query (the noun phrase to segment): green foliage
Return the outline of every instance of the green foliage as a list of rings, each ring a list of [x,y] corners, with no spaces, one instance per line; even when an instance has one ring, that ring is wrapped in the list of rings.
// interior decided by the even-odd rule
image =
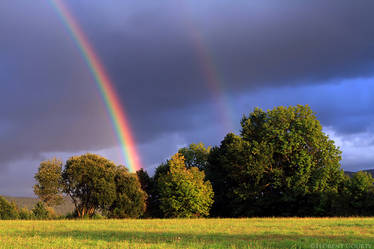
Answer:
[[[186,168],[184,157],[178,153],[168,161],[169,171],[165,174],[158,177],[157,181],[157,185],[159,193],[159,197],[160,207],[165,217],[192,217],[207,216],[209,215],[209,211],[213,202],[213,194],[212,187],[209,181],[204,181],[205,175],[203,171],[201,171],[196,167]]]
[[[150,176],[148,175],[147,171],[146,171],[142,168],[136,172],[136,174],[140,183],[142,190],[148,194],[151,190],[153,186],[152,185],[152,180]]]
[[[11,202],[9,202],[4,198],[1,195],[0,198],[0,220],[9,220],[18,219],[18,215],[17,208],[15,204]]]
[[[38,183],[34,187],[34,193],[44,202],[49,206],[54,206],[62,204],[63,200],[62,191],[62,181],[61,177],[62,165],[62,161],[55,158],[54,159],[46,161],[41,162],[40,166],[37,173],[36,173],[34,178]]]
[[[22,208],[18,210],[18,218],[22,220],[31,220],[35,219],[35,216],[33,212],[26,208]]]
[[[360,171],[353,175],[353,177],[349,178],[349,180],[347,184],[347,191],[348,191],[350,195],[354,196],[356,198],[360,198],[366,193],[370,191],[373,187],[374,180],[371,174],[366,172]]]
[[[38,202],[32,210],[32,211],[34,215],[37,219],[47,219],[48,217],[48,210],[46,208],[44,203],[42,202]]]
[[[14,202],[19,209],[23,209],[24,208],[30,210],[33,208],[40,199],[32,197],[14,197],[4,196],[4,198],[8,200],[10,202]],[[70,197],[66,196],[64,196],[62,204],[58,206],[54,206],[53,208],[59,216],[60,215],[65,215],[70,212],[74,211],[74,205]]]
[[[159,208],[159,204],[157,199],[158,193],[155,183],[154,178],[150,177],[147,172],[143,169],[141,169],[136,172],[138,178],[141,185],[142,190],[146,193],[147,198],[146,199],[146,212],[141,216],[145,218],[156,217],[162,217],[162,214],[160,209]]]
[[[126,167],[118,167],[116,171],[115,179],[116,193],[116,198],[112,204],[109,208],[108,217],[111,218],[137,218],[145,213],[146,205],[146,193],[142,190],[141,185],[136,174],[130,174]]]
[[[351,178],[347,178],[345,185],[344,191],[342,193],[341,203],[345,205],[344,215],[363,215],[365,216],[374,214],[374,191],[373,186],[374,180],[371,174],[366,172],[361,171],[354,174]]]
[[[299,105],[294,107],[278,107],[265,112],[257,108],[248,116],[244,116],[241,122],[242,129],[240,136],[228,134],[222,142],[220,147],[213,148],[210,154],[207,175],[212,182],[215,194],[214,214],[221,216],[233,216],[302,215],[300,203],[305,202],[309,195],[313,195],[321,193],[337,193],[340,185],[344,179],[343,172],[340,167],[341,152],[322,130],[321,125],[309,107]],[[314,203],[318,207],[322,203]]]
[[[141,188],[138,178],[135,174],[130,174],[125,166],[117,166],[112,162],[100,156],[92,154],[87,154],[70,158],[66,163],[62,176],[64,187],[64,192],[71,197],[77,210],[73,216],[81,217],[93,217],[98,210],[112,218],[135,218],[141,216],[145,210],[146,193]]]
[[[116,197],[116,190],[115,177],[117,168],[114,163],[100,156],[92,154],[84,154],[86,155],[71,157],[66,163],[62,176],[64,187],[64,192],[71,197],[75,205],[78,217],[91,216],[94,214],[97,209],[107,210],[112,204]]]
[[[184,156],[185,160],[185,165],[186,163],[187,168],[196,167],[200,169],[201,170],[205,170],[205,169],[207,165],[208,158],[211,148],[212,147],[205,147],[203,143],[200,143],[196,144],[191,144],[187,147],[179,149],[178,153],[179,153]]]
[[[52,208],[48,207],[43,202],[39,201],[32,210],[33,216],[37,219],[51,219],[56,218],[56,216]]]

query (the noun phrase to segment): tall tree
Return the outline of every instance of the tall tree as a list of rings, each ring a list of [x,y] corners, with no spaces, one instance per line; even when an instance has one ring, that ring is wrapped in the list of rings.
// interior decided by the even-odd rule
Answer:
[[[213,202],[213,194],[212,187],[209,181],[205,181],[205,174],[196,167],[186,168],[184,157],[181,154],[177,153],[168,162],[169,169],[166,174],[160,176],[157,181],[159,192],[160,207],[165,217],[192,217],[207,216],[209,215],[209,211]]]
[[[241,124],[242,128],[240,136],[228,134],[222,142],[220,146],[213,149],[209,158],[207,174],[213,185],[215,192],[216,200],[213,211],[220,216],[269,215],[297,215],[301,209],[300,205],[307,195],[324,192],[337,192],[340,184],[344,179],[340,165],[341,151],[335,146],[333,141],[322,131],[322,127],[309,107],[300,105],[288,107],[277,107],[266,112],[258,108],[248,115],[243,117]]]
[[[54,159],[41,162],[38,171],[34,177],[37,182],[34,186],[34,192],[40,199],[42,201],[48,206],[55,206],[61,204],[63,200],[62,189],[62,180],[61,176],[62,166],[62,161],[55,158]]]
[[[145,213],[146,206],[146,201],[147,195],[142,189],[138,178],[136,174],[132,174],[128,172],[127,168],[123,166],[119,166],[116,170],[115,179],[114,177],[116,188],[116,198],[110,206],[108,212],[108,216],[111,218],[137,218]]]
[[[116,188],[115,179],[117,168],[115,164],[107,159],[94,154],[86,154],[81,156],[74,156],[67,161],[63,171],[62,176],[64,187],[64,192],[70,196],[75,206],[78,216],[81,217],[88,215],[89,216],[93,215],[97,209],[107,210],[116,198]]]
[[[201,170],[205,170],[207,164],[209,153],[210,153],[211,147],[205,147],[205,145],[201,142],[197,144],[190,144],[189,147],[186,147],[179,149],[178,153],[179,153],[184,156],[185,160],[185,165],[186,163],[187,168],[193,167],[197,167]]]
[[[143,213],[143,217],[159,217],[162,215],[157,215],[157,213],[161,213],[159,211],[159,206],[157,203],[156,198],[157,194],[157,190],[155,189],[154,178],[150,177],[146,170],[142,168],[136,172],[138,178],[141,185],[142,190],[146,193],[147,196],[146,201],[146,210],[144,214]]]

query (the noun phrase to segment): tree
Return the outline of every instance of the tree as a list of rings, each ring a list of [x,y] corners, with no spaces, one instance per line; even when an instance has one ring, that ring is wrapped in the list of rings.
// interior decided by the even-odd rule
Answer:
[[[159,197],[160,207],[165,217],[192,217],[207,216],[209,215],[209,211],[213,202],[213,195],[212,187],[209,181],[205,181],[205,174],[196,167],[186,168],[184,157],[178,153],[168,161],[169,170],[166,173],[159,176],[157,180],[157,185],[159,193]]]
[[[150,177],[147,172],[147,171],[142,168],[136,172],[138,178],[142,189],[146,194],[147,195],[146,202],[146,210],[144,214],[143,213],[143,217],[161,217],[159,210],[159,206],[156,199],[157,193],[156,187],[154,183],[154,178]]]
[[[32,212],[35,218],[38,219],[46,219],[50,218],[50,214],[47,208],[44,203],[44,202],[38,201],[32,210]]]
[[[168,163],[163,163],[156,168],[155,173],[153,177],[149,177],[148,173],[142,169],[137,172],[138,177],[143,189],[147,195],[146,205],[147,207],[144,216],[145,217],[161,218],[164,217],[162,210],[160,208],[160,194],[159,187],[157,183],[161,176],[166,175],[169,171],[169,167]]]
[[[0,196],[0,220],[7,220],[18,219],[18,214],[16,205],[12,202],[8,202],[4,197]]]
[[[109,208],[108,217],[113,218],[137,218],[145,213],[146,205],[146,193],[142,190],[141,185],[136,174],[130,174],[125,166],[117,167],[115,176],[116,196],[115,200]]]
[[[218,147],[213,148],[208,160],[207,177],[212,182],[215,193],[215,203],[212,211],[218,216],[250,216],[299,215],[308,196],[320,193],[337,193],[340,184],[344,179],[343,172],[340,166],[341,152],[323,131],[321,126],[311,109],[307,106],[298,105],[289,107],[277,107],[272,110],[265,112],[258,108],[248,115],[243,117],[241,123],[242,128],[240,135],[228,134]],[[314,203],[314,208],[319,209],[320,204]]]
[[[30,220],[35,219],[34,213],[30,210],[26,208],[22,208],[18,210],[18,215],[19,219],[24,220]]]
[[[179,153],[184,156],[185,160],[185,165],[186,163],[187,168],[193,167],[197,167],[201,170],[205,170],[207,164],[208,158],[211,148],[212,147],[205,147],[203,143],[199,142],[201,143],[195,144],[190,144],[189,147],[186,147],[179,149],[178,153]]]
[[[373,210],[374,205],[373,200],[374,194],[373,190],[373,186],[374,180],[371,174],[367,172],[359,171],[346,181],[346,185],[345,192],[343,193],[345,197],[344,201],[349,204],[350,215],[373,215],[374,211]]]
[[[152,180],[150,176],[148,175],[147,171],[145,171],[142,167],[140,170],[136,171],[136,174],[140,183],[142,190],[148,194],[152,188]]]
[[[55,206],[60,204],[63,202],[62,189],[62,180],[61,176],[62,166],[62,161],[55,158],[54,159],[41,162],[40,166],[37,172],[34,177],[37,183],[34,187],[34,193],[45,203],[49,206]]]
[[[116,188],[115,179],[117,168],[114,163],[100,156],[92,154],[87,154],[80,156],[74,156],[67,161],[62,174],[64,188],[64,192],[70,196],[75,206],[78,217],[91,216],[99,209],[106,210],[111,206],[116,197]]]

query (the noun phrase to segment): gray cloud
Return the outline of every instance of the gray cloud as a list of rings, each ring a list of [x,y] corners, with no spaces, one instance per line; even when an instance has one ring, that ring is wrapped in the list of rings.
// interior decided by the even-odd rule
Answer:
[[[372,30],[374,1],[316,1],[310,2],[290,1],[286,2],[240,1],[235,2],[221,1],[176,1],[126,3],[122,1],[109,0],[105,1],[66,1],[72,13],[76,17],[101,59],[114,83],[128,113],[136,138],[144,148],[143,152],[152,154],[147,162],[152,163],[156,157],[147,145],[173,134],[184,134],[186,142],[197,140],[216,142],[224,134],[216,128],[220,126],[220,114],[214,106],[214,95],[203,67],[207,65],[215,72],[222,92],[234,99],[234,105],[239,105],[236,95],[244,95],[245,106],[268,105],[287,103],[312,102],[324,124],[335,127],[341,134],[367,131],[373,119],[373,101],[350,105],[362,97],[356,96],[347,101],[341,100],[350,96],[349,90],[343,89],[339,94],[314,91],[315,97],[306,93],[316,85],[337,84],[344,79],[353,79],[373,76],[374,34]],[[30,2],[5,0],[0,3],[0,83],[0,168],[21,157],[39,156],[43,152],[68,152],[105,149],[116,145],[116,140],[104,107],[90,74],[74,43],[51,5],[39,0]],[[250,98],[268,89],[272,94],[267,102],[258,97],[255,104]],[[277,94],[288,94],[293,101],[277,100]],[[236,119],[249,109],[234,108]],[[214,125],[214,134],[200,128]],[[292,90],[293,87],[307,87],[303,90]],[[290,91],[283,92],[281,87],[290,87]]]

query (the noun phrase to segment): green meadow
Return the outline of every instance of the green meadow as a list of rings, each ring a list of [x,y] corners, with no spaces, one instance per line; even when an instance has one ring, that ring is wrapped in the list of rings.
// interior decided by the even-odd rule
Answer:
[[[88,220],[21,221],[0,221],[0,248],[7,248],[374,248],[374,218],[247,218],[245,219],[170,219]]]

